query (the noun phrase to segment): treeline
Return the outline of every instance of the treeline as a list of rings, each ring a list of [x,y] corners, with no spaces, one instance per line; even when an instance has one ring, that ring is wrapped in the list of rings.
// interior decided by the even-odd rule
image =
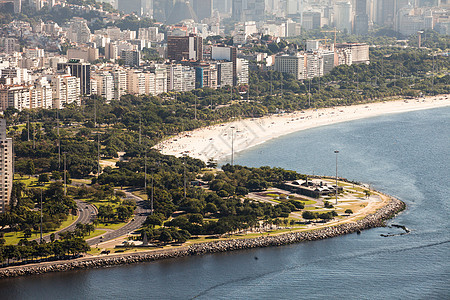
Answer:
[[[18,245],[0,245],[0,261],[4,265],[8,265],[12,262],[16,264],[34,263],[37,258],[41,261],[62,259],[68,256],[75,256],[90,250],[90,248],[82,238],[77,237],[65,238],[67,239],[58,240],[48,243],[38,243],[34,241],[21,240]]]

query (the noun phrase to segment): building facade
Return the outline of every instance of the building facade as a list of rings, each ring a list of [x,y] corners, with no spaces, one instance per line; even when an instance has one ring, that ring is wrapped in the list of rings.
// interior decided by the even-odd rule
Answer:
[[[13,166],[13,142],[11,138],[7,138],[7,128],[5,119],[0,119],[0,212],[3,213],[5,212],[10,204],[11,198],[11,194],[13,182],[14,171]]]

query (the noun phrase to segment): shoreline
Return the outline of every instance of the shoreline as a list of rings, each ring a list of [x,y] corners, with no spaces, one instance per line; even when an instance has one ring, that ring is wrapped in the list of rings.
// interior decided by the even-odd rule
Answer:
[[[389,197],[389,202],[374,213],[367,215],[363,219],[349,223],[345,223],[313,230],[284,233],[276,235],[251,238],[224,240],[195,244],[174,249],[145,251],[132,253],[114,254],[108,256],[86,257],[72,260],[49,262],[31,265],[8,267],[0,269],[0,279],[42,274],[47,273],[110,267],[115,266],[133,264],[143,262],[148,262],[165,259],[232,251],[286,245],[335,237],[361,231],[367,229],[385,226],[385,221],[389,220],[397,214],[405,209],[406,205],[405,203],[395,198]]]
[[[222,161],[227,157],[231,157],[231,151],[235,154],[266,142],[270,140],[296,132],[317,127],[384,115],[436,108],[450,106],[450,94],[446,94],[417,99],[405,99],[347,106],[338,106],[330,108],[312,109],[288,113],[267,116],[259,118],[250,118],[219,124],[181,133],[157,144],[154,148],[166,155],[173,155],[179,157],[185,155],[200,159],[205,162],[209,160]]]

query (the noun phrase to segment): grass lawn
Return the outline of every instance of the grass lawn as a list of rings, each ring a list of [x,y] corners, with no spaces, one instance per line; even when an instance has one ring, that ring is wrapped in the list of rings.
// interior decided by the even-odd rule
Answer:
[[[107,229],[116,230],[122,227],[128,223],[129,222],[122,222],[118,223],[99,223],[99,225],[95,227],[97,228],[100,229]]]
[[[14,244],[18,244],[19,241],[24,238],[24,233],[20,231],[21,232],[14,233],[16,232],[11,232],[5,233],[4,237],[7,245]],[[73,220],[71,214],[66,221],[62,222],[61,226],[57,229],[53,231],[49,232],[44,232],[42,236],[46,236],[56,232],[69,226],[77,220],[78,216],[74,216]],[[33,232],[31,237],[27,240],[31,240],[35,239],[40,238],[40,232]]]
[[[147,194],[140,190],[136,191],[133,191],[132,194],[145,200],[149,200],[147,198]]]
[[[96,229],[96,230],[90,233],[91,234],[84,237],[85,240],[101,235],[107,232],[105,231],[107,230],[102,230]]]

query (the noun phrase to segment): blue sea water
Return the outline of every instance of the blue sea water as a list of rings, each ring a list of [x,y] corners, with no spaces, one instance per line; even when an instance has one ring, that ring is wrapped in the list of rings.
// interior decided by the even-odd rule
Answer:
[[[321,241],[310,242],[287,246],[257,249],[101,269],[52,274],[3,280],[0,281],[0,299],[126,299],[131,298],[172,299],[319,299],[325,298],[338,299],[450,299],[450,246],[449,223],[450,183],[450,107],[377,117],[327,126],[291,134],[235,155],[235,163],[251,166],[277,166],[310,174],[335,175],[335,150],[339,150],[339,176],[367,183],[374,188],[395,196],[407,203],[408,209],[390,222],[404,225],[412,231],[408,235],[383,237],[379,234],[399,233],[398,229],[380,228],[365,231],[360,235],[354,234]]]

